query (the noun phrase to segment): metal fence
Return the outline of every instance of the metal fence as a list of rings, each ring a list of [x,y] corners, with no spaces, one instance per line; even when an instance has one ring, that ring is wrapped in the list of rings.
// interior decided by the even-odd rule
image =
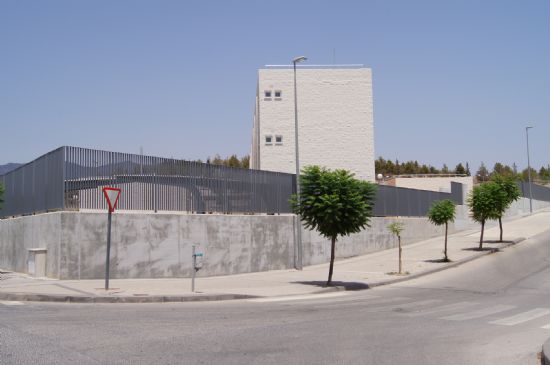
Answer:
[[[120,187],[123,191],[117,208],[124,210],[165,211],[182,211],[202,213],[216,212],[223,213],[289,213],[291,208],[288,199],[295,190],[294,175],[290,174],[227,167],[188,161],[71,147],[61,147],[1,177],[6,188],[5,201],[0,216],[12,216],[59,210],[108,209],[100,188],[107,186]]]
[[[533,200],[548,201],[550,202],[550,188],[532,183],[531,186],[532,198]],[[520,187],[522,197],[528,198],[530,197],[529,190],[529,183],[522,181],[518,183],[519,189]]]
[[[0,181],[4,186],[5,190],[4,195],[4,202],[0,211],[0,217],[25,214],[63,209],[64,203],[64,181],[63,177],[64,159],[64,148],[61,147],[42,156],[4,175],[0,176]]]
[[[22,215],[59,210],[107,210],[107,205],[100,189],[105,186],[119,187],[123,190],[117,209],[126,210],[157,211],[180,211],[200,213],[261,213],[274,214],[291,212],[289,198],[296,188],[295,175],[275,172],[233,168],[202,163],[140,155],[120,153],[73,147],[61,147],[0,177],[0,181],[5,186],[4,203],[0,213],[0,217]],[[458,204],[463,204],[463,184],[451,183],[451,193],[429,191],[379,185],[373,212],[374,216],[425,216],[432,203],[447,198]],[[550,201],[550,188],[533,184],[532,193],[535,200]],[[519,183],[523,197],[529,197],[528,183]]]
[[[426,216],[430,207],[435,201],[447,199],[451,200],[456,204],[463,204],[463,189],[462,184],[456,183],[451,183],[451,193],[413,189],[383,185],[379,185],[373,212],[373,216]]]

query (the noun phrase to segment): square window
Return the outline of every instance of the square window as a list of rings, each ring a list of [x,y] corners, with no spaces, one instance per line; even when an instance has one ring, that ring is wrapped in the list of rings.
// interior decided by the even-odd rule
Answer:
[[[281,98],[282,94],[283,93],[279,90],[276,90],[274,93],[275,98]]]
[[[272,145],[273,137],[270,135],[266,135],[265,138],[265,144],[268,145]]]
[[[278,145],[282,145],[283,139],[284,138],[280,135],[276,135],[278,136],[275,136],[275,143]]]
[[[267,98],[271,98],[272,96],[272,92],[267,90],[265,91],[264,92],[264,96]]]

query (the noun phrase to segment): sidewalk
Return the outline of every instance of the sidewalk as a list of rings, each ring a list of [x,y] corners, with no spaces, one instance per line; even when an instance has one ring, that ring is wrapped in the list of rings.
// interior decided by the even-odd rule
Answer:
[[[69,280],[35,279],[22,274],[10,273],[0,273],[0,300],[19,300],[81,302],[154,302],[241,299],[245,298],[311,294],[325,291],[362,289],[409,279],[451,267],[490,253],[491,250],[480,252],[471,249],[478,247],[479,230],[457,232],[449,236],[448,253],[451,263],[439,262],[443,255],[444,237],[439,237],[409,245],[403,246],[403,269],[410,274],[402,276],[387,274],[398,270],[397,248],[337,261],[335,265],[333,279],[335,287],[327,288],[323,286],[328,274],[328,264],[309,266],[302,271],[292,270],[284,270],[204,278],[200,276],[200,270],[196,281],[196,293],[191,293],[191,279],[138,279],[110,280],[110,287],[114,289],[105,292],[103,280]],[[504,223],[504,243],[494,243],[498,238],[499,232],[498,227],[486,229],[484,247],[495,250],[517,243],[549,229],[550,211],[542,211],[533,215],[512,219]]]

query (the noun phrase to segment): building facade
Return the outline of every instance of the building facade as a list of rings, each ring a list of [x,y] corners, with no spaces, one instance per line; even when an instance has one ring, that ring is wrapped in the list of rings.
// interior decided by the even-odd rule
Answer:
[[[359,179],[375,181],[374,160],[372,74],[370,68],[358,67],[297,67],[297,80],[300,168],[310,165],[318,165],[333,169],[340,168],[353,172]],[[292,67],[259,69],[258,77],[251,154],[251,168],[264,170],[295,173],[295,125],[294,102],[294,75]]]

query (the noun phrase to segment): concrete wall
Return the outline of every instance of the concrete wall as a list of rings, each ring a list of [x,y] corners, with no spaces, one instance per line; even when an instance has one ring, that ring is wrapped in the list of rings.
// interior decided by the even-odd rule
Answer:
[[[111,263],[111,278],[136,278],[189,277],[191,273],[191,254],[194,243],[205,255],[205,263],[200,275],[206,276],[220,275],[293,268],[295,251],[294,228],[294,215],[198,215],[171,213],[115,213],[113,217]],[[0,268],[20,272],[27,272],[28,248],[47,248],[46,273],[48,277],[64,279],[95,279],[104,277],[107,217],[105,213],[83,212],[58,212],[0,220]],[[349,257],[396,247],[397,241],[387,230],[387,225],[396,220],[404,222],[403,244],[409,244],[443,234],[443,227],[437,227],[429,223],[427,218],[384,218],[376,217],[371,220],[371,227],[359,233],[340,238],[336,252],[338,258]],[[302,235],[304,248],[304,266],[328,262],[330,255],[330,241],[313,231],[304,230]],[[450,227],[450,231],[480,227],[469,219],[466,207],[458,206],[456,223]],[[522,199],[514,204],[508,212],[507,217],[529,213],[529,199]],[[533,201],[534,210],[550,207],[550,202]]]
[[[196,244],[206,257],[202,275],[220,275],[280,269],[292,267],[294,251],[293,247],[292,216],[264,216],[153,214],[113,214],[111,258],[111,278],[122,278],[187,277],[191,275],[191,259],[192,245]],[[102,278],[104,274],[107,218],[105,213],[58,212],[10,219],[0,220],[0,268],[26,273],[27,248],[47,247],[47,276],[62,279],[83,279]]]
[[[473,221],[470,217],[470,213],[466,205],[457,206],[457,212],[454,224],[456,230],[479,228],[479,223]],[[529,198],[520,198],[518,201],[514,202],[506,212],[504,218],[510,218],[523,215],[530,213],[529,202]],[[533,200],[533,211],[542,210],[540,209],[550,208],[550,202]],[[499,221],[488,221],[486,224],[487,227],[491,227],[497,225]]]
[[[191,275],[191,252],[193,243],[205,254],[205,263],[201,275],[222,275],[290,268],[294,268],[294,215],[271,216],[251,215],[205,215],[134,213],[130,214],[116,213],[113,217],[111,258],[111,278],[134,278],[187,277]],[[47,276],[62,279],[85,279],[102,278],[104,274],[107,217],[105,213],[58,212],[10,219],[0,220],[0,268],[27,273],[27,248],[47,248]],[[337,257],[349,257],[396,246],[396,239],[388,234],[386,227],[394,218],[373,218],[371,229],[340,239],[337,248]],[[303,229],[304,265],[328,262],[330,253],[329,241],[314,232]],[[403,238],[405,243],[411,243],[443,233],[441,229],[429,224],[425,218],[402,218],[406,226]]]
[[[396,238],[392,235],[388,233],[387,226],[394,221],[399,221],[404,223],[404,230],[402,234],[402,244],[406,245],[420,241],[429,238],[444,234],[444,227],[438,227],[430,224],[427,218],[411,217],[389,218],[376,217],[372,219],[370,228],[359,233],[343,237],[338,240],[336,247],[336,257],[341,258],[350,257],[383,250],[396,247],[398,243]],[[302,237],[304,246],[304,265],[308,265],[324,263],[330,261],[330,241],[313,231],[305,230]],[[454,232],[454,227],[450,224],[450,232]]]
[[[319,165],[333,169],[343,168],[355,173],[358,178],[374,181],[374,144],[372,78],[371,70],[367,68],[343,69],[314,69],[300,68],[297,72],[299,123],[300,166]],[[251,167],[257,169],[295,173],[295,126],[294,103],[294,81],[292,69],[259,69],[251,154]],[[273,138],[272,144],[266,144],[264,138],[269,135]],[[272,97],[266,99],[264,91],[272,91]],[[278,144],[275,140],[276,136],[282,136],[282,143]],[[275,98],[274,91],[281,91],[281,98]]]

